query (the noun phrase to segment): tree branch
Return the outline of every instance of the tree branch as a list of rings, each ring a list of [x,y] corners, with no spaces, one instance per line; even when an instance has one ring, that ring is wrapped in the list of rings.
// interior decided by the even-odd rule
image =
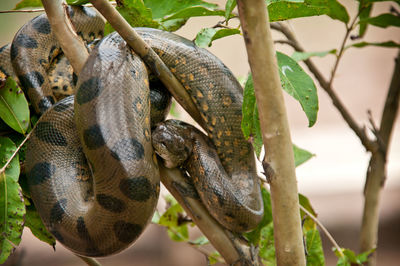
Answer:
[[[83,42],[75,32],[72,24],[68,17],[66,6],[62,0],[41,0],[44,7],[49,21],[52,29],[65,55],[68,59],[76,74],[79,75],[82,68],[88,57],[88,52]]]
[[[377,247],[378,236],[379,216],[379,204],[381,196],[380,196],[386,177],[386,162],[387,152],[394,123],[398,111],[400,95],[400,50],[396,59],[394,71],[382,114],[379,132],[379,140],[380,148],[372,154],[367,173],[367,177],[364,190],[364,198],[365,198],[361,230],[360,243],[360,248],[363,253]],[[369,258],[368,265],[371,266],[376,265],[376,252]]]
[[[270,30],[267,8],[263,0],[237,0],[240,19],[247,51],[249,62],[253,77],[256,99],[258,107],[264,147],[266,151],[266,156],[263,163],[265,173],[273,173],[268,178],[270,185],[276,255],[278,265],[305,265],[305,256],[299,211],[299,204],[293,152],[285,107],[273,43]]]
[[[206,129],[206,126],[198,110],[190,96],[164,63],[151,48],[126,21],[107,0],[91,0],[91,2],[94,6],[107,20],[111,25],[121,36],[128,44],[143,60],[147,65],[158,77],[168,89],[174,97],[194,119],[199,125]]]
[[[252,258],[251,248],[246,244],[240,242],[242,241],[225,229],[212,217],[203,205],[200,200],[190,196],[191,195],[184,195],[178,188],[177,183],[182,191],[182,188],[186,182],[181,172],[177,168],[171,169],[166,168],[160,160],[159,163],[161,180],[164,185],[181,205],[187,214],[191,217],[193,221],[207,238],[210,242],[218,251],[227,263],[231,265],[243,266],[252,265],[256,266],[259,265],[257,259]]]
[[[347,109],[337,95],[332,86],[331,81],[327,81],[325,78],[313,62],[309,59],[303,61],[311,72],[314,75],[321,87],[327,93],[331,99],[333,104],[339,112],[345,121],[358,137],[363,145],[367,151],[373,152],[378,148],[375,142],[369,139],[365,131],[365,128],[360,127]],[[272,28],[280,32],[285,35],[288,40],[293,44],[292,46],[296,51],[301,52],[305,51],[300,44],[297,39],[289,28],[282,23],[274,23]]]

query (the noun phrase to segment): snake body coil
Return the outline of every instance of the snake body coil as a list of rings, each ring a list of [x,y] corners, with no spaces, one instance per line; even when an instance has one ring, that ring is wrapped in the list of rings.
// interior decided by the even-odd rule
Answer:
[[[150,109],[162,109],[169,105],[163,101],[157,102],[150,98],[148,75],[146,68],[138,56],[133,53],[119,35],[114,33],[101,40],[91,53],[77,81],[71,77],[77,88],[75,96],[68,97],[53,105],[55,99],[52,88],[54,82],[48,76],[51,63],[57,58],[60,49],[55,40],[46,17],[42,14],[22,28],[16,36],[11,47],[10,55],[15,73],[37,112],[43,113],[28,144],[26,167],[32,198],[45,225],[58,240],[75,253],[87,256],[105,256],[122,250],[138,237],[152,217],[159,195],[159,176],[156,158],[152,147],[151,126],[162,119],[166,111],[159,111],[161,117],[150,116]],[[194,154],[184,166],[194,179],[207,180],[198,182],[197,191],[211,214],[225,227],[234,231],[247,231],[256,226],[263,214],[263,207],[258,179],[251,145],[244,139],[240,129],[241,117],[242,89],[230,71],[216,57],[185,39],[174,34],[152,29],[138,28],[138,32],[152,47],[185,87],[198,107],[207,125],[207,129],[211,142],[201,133],[184,126],[190,136],[200,136],[200,146],[194,146]],[[83,37],[88,36],[90,42],[102,31],[103,23],[96,13],[88,8],[69,8],[72,22]],[[153,142],[163,143],[166,138],[154,137]]]

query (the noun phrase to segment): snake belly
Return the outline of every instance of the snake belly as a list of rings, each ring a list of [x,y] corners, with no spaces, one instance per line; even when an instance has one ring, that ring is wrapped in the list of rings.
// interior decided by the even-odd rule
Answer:
[[[256,227],[263,217],[263,204],[260,187],[260,183],[256,171],[254,152],[251,145],[243,136],[241,129],[243,89],[231,72],[219,59],[206,50],[195,46],[193,42],[172,33],[154,29],[138,28],[136,30],[160,57],[182,84],[191,96],[207,126],[207,132],[212,144],[208,142],[206,136],[200,137],[197,142],[202,144],[193,148],[194,154],[186,163],[184,171],[188,171],[193,179],[197,192],[208,210],[218,222],[228,229],[238,232],[248,231]],[[183,133],[183,137],[198,136],[205,135],[190,130]],[[216,148],[216,152],[208,152]],[[184,142],[189,141],[185,138]]]

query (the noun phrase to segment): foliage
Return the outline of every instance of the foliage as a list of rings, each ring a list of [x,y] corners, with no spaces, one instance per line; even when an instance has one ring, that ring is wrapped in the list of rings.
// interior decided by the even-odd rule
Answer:
[[[224,8],[202,0],[119,0],[117,9],[132,26],[152,27],[170,31],[175,31],[182,27],[191,17],[206,16],[219,16],[222,21],[213,27],[200,29],[195,38],[195,44],[201,47],[209,47],[215,41],[221,38],[241,33],[241,29],[229,27],[229,21],[237,17],[235,10],[236,0],[227,0]],[[19,162],[23,163],[25,157],[23,147],[4,171],[0,171],[0,263],[4,262],[21,240],[21,236],[24,225],[30,228],[33,234],[41,240],[54,246],[56,241],[45,228],[30,198],[23,174],[19,179],[20,171]],[[33,123],[38,118],[29,112],[29,104],[25,96],[12,78],[8,77],[0,83],[0,131],[1,135],[0,140],[0,164],[1,168],[8,161],[18,145],[32,128]],[[298,101],[308,120],[308,126],[312,126],[316,123],[318,110],[318,97],[314,82],[298,63],[314,56],[323,57],[329,55],[339,56],[337,49],[330,47],[322,47],[321,51],[296,52],[290,57],[278,51],[277,57],[282,87],[290,95]],[[266,0],[268,7],[270,21],[284,21],[296,18],[324,15],[343,24],[348,28],[350,24],[350,17],[345,7],[336,0]],[[166,197],[168,208],[163,214],[155,213],[153,222],[166,227],[169,236],[175,241],[183,241],[195,246],[208,245],[208,240],[203,236],[190,241],[188,225],[193,225],[186,220],[182,207],[171,197]],[[244,235],[252,244],[259,247],[259,254],[265,265],[275,265],[275,255],[271,203],[269,192],[264,187],[262,190],[265,215],[256,229]],[[259,157],[263,143],[252,77],[250,73],[246,81],[244,91],[242,130],[244,134],[252,143]],[[358,0],[358,14],[354,19],[358,35],[355,39],[362,39],[370,26],[381,27],[400,27],[400,18],[395,12],[381,14],[371,17],[374,3],[384,0]],[[307,253],[307,265],[324,265],[324,259],[321,241],[315,222],[301,211],[299,215],[304,219],[303,230]],[[334,250],[338,258],[338,265],[362,265],[375,250],[371,250],[357,255],[349,249]],[[362,48],[370,46],[390,48],[400,48],[400,44],[394,40],[358,41],[344,47],[344,52],[349,48]],[[308,161],[314,154],[293,145],[296,166]],[[20,0],[14,9],[43,6],[40,0]],[[308,199],[304,195],[299,195],[300,204],[315,216],[315,212]],[[207,256],[210,264],[217,262],[221,257],[217,252]],[[77,5],[88,3],[88,0],[67,0],[67,3]],[[105,32],[108,33],[114,30],[107,24]],[[400,0],[396,0],[392,3],[400,4]]]

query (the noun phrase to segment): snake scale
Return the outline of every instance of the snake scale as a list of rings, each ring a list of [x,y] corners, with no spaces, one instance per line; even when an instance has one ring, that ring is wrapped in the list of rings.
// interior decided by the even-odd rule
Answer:
[[[217,58],[206,50],[197,47],[190,41],[174,34],[155,29],[141,28],[136,29],[143,39],[152,47],[183,85],[197,106],[207,126],[208,136],[188,124],[173,120],[163,122],[169,106],[169,95],[159,82],[149,81],[149,72],[143,62],[127,45],[118,34],[113,33],[102,39],[95,46],[90,44],[102,36],[104,24],[98,13],[87,7],[69,7],[70,16],[75,29],[90,47],[90,55],[78,78],[74,75],[55,38],[45,15],[40,15],[22,27],[15,37],[11,45],[0,49],[0,70],[17,78],[37,113],[42,114],[28,143],[26,158],[26,169],[32,198],[45,225],[58,241],[75,253],[85,256],[95,257],[113,254],[127,247],[139,236],[151,219],[157,203],[160,185],[156,153],[162,157],[168,167],[179,167],[184,174],[189,173],[199,196],[212,216],[227,229],[237,232],[247,231],[255,227],[262,218],[263,207],[252,147],[243,137],[240,126],[241,120],[242,89],[230,70]],[[75,88],[75,95],[62,98]]]

